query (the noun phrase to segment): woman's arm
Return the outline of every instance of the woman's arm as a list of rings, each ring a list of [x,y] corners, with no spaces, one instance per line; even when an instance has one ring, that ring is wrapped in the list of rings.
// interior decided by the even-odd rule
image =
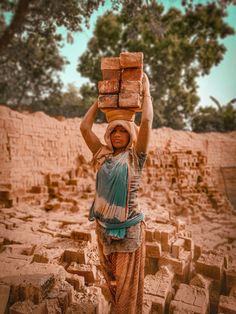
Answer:
[[[87,145],[93,154],[94,154],[99,150],[102,145],[102,144],[99,139],[92,130],[92,128],[96,115],[98,107],[98,101],[96,101],[89,109],[85,115],[80,125],[80,129],[83,137]]]
[[[150,93],[150,87],[148,78],[146,74],[144,72],[143,85],[143,106],[142,113],[141,122],[139,130],[138,137],[135,149],[137,153],[142,153],[140,152],[146,153],[148,148],[149,141],[150,141],[152,125],[153,117],[153,110],[152,101]]]

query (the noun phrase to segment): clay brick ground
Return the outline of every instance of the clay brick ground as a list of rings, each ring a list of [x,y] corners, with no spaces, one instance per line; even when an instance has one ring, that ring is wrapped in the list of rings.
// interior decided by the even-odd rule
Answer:
[[[79,131],[80,119],[57,120],[42,113],[32,114],[21,114],[0,106],[1,113],[0,118],[1,153],[0,194],[1,201],[0,214],[0,310],[4,313],[5,309],[11,313],[29,313],[33,310],[37,313],[109,313],[109,303],[98,259],[94,224],[88,221],[88,211],[93,199],[94,191],[94,172],[89,162],[91,155],[85,146]],[[229,201],[225,196],[226,188],[220,167],[236,164],[236,148],[235,141],[236,133],[198,135],[190,132],[174,131],[166,128],[153,131],[150,153],[146,165],[140,192],[140,205],[145,213],[147,253],[145,263],[145,296],[144,313],[208,313],[234,313],[236,296],[236,218],[235,211]],[[95,131],[101,138],[106,125],[96,126]]]

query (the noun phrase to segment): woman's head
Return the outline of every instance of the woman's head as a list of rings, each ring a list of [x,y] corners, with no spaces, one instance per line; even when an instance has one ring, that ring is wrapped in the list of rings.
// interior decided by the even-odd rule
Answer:
[[[109,123],[104,136],[105,141],[109,148],[113,150],[131,148],[136,142],[137,138],[138,128],[134,122],[127,121],[123,120],[115,120]]]
[[[130,140],[130,136],[128,132],[123,126],[119,125],[118,125],[111,131],[110,136],[112,146],[115,150],[120,149],[125,149],[127,146]]]

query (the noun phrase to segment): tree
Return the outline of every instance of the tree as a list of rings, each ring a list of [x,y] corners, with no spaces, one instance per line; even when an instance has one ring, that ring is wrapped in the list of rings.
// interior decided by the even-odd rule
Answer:
[[[63,69],[67,62],[59,53],[59,49],[66,39],[58,33],[58,27],[64,27],[67,32],[67,40],[72,42],[73,32],[81,31],[84,22],[88,25],[89,17],[100,5],[104,4],[105,0],[86,0],[82,1],[76,0],[61,1],[43,0],[38,1],[32,0],[0,0],[0,102],[10,105],[19,106],[23,104],[35,104],[55,96],[53,103],[57,103],[62,84],[58,76],[59,71]],[[118,21],[122,27],[115,51],[111,46],[109,51],[104,48],[107,55],[111,55],[123,49],[135,50],[143,47],[151,72],[155,65],[152,57],[157,43],[163,36],[173,42],[169,34],[169,26],[164,17],[163,9],[152,0],[139,0],[135,1],[125,0],[112,0],[114,10],[118,11],[123,8]],[[156,101],[162,100],[155,108],[156,113],[155,118],[161,125],[169,123],[164,114],[164,92],[159,98],[155,97]],[[233,2],[236,0],[217,0],[215,5],[221,12],[219,19],[225,14],[225,5]],[[186,0],[185,8],[187,13],[195,12],[193,1]],[[179,127],[185,117],[181,112],[175,120],[175,124]],[[143,43],[135,47],[143,24],[144,29],[140,36],[145,36]],[[222,31],[227,35],[232,31],[220,22],[218,28],[222,27]],[[173,18],[173,24],[183,17],[176,10],[177,16]],[[153,72],[151,78],[164,81]],[[96,83],[92,80],[92,90],[96,88]],[[105,37],[108,30],[102,29]],[[148,45],[152,46],[148,56]],[[93,65],[98,70],[96,61]],[[172,11],[171,15],[175,16],[175,11]],[[220,48],[218,54],[223,54]],[[132,36],[132,42],[128,41]],[[214,16],[215,8],[212,12]],[[162,86],[158,83],[158,88]],[[203,29],[208,28],[204,25]],[[151,42],[154,37],[154,43]],[[163,68],[166,69],[166,63]]]
[[[201,75],[208,74],[212,66],[219,64],[223,57],[226,49],[218,40],[234,33],[234,29],[225,23],[223,19],[226,15],[226,9],[213,2],[203,5],[187,6],[183,12],[174,8],[165,13],[164,7],[153,0],[147,4],[137,5],[135,10],[127,12],[127,8],[123,8],[119,14],[108,12],[98,19],[92,39],[88,43],[87,51],[81,57],[77,68],[83,76],[90,78],[94,90],[101,79],[100,62],[102,56],[118,56],[121,51],[141,51],[145,54],[144,65],[151,82],[151,92],[154,99],[154,127],[167,126],[176,129],[182,129],[190,119],[198,102],[196,78]]]
[[[211,96],[210,98],[213,100],[217,108],[210,106],[203,108],[198,108],[193,115],[191,125],[192,123],[192,130],[196,132],[208,132],[212,131],[219,132],[224,132],[236,130],[236,108],[234,105],[236,102],[236,97],[230,101],[225,105],[220,104],[218,100]]]
[[[0,102],[5,103],[9,105],[18,106],[22,104],[38,102],[51,94],[57,93],[61,90],[62,84],[58,76],[58,72],[61,71],[67,62],[59,53],[59,48],[63,43],[64,39],[58,32],[58,27],[63,27],[67,30],[68,38],[71,38],[70,32],[77,32],[82,30],[82,24],[84,21],[88,24],[89,18],[93,11],[97,9],[105,1],[101,0],[95,1],[88,0],[82,1],[70,0],[66,1],[26,0],[2,0],[0,3]]]

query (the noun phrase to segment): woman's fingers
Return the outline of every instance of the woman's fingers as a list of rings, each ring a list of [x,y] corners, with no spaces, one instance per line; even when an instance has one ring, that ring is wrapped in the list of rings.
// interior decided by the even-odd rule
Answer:
[[[143,89],[144,91],[148,91],[149,89],[149,80],[145,72],[143,74],[143,80],[142,81],[143,85]]]

